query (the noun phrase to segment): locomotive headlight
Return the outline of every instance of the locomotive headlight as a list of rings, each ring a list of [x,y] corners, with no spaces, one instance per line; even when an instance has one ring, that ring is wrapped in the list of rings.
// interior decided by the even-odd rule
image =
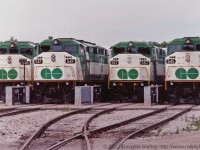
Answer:
[[[186,62],[190,62],[190,55],[187,53],[185,57],[186,57]]]
[[[8,56],[7,60],[8,64],[11,64],[12,63],[12,59],[11,56]]]
[[[51,57],[51,61],[54,62],[56,61],[56,57],[55,54],[52,54]]]

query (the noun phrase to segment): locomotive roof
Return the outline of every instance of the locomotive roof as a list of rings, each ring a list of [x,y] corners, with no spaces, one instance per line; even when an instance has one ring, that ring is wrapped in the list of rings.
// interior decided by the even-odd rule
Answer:
[[[54,39],[47,39],[39,43],[39,45],[46,44],[51,44],[55,41],[53,40],[57,40],[63,42],[70,42],[74,44],[80,45],[91,46],[96,46],[96,44],[94,43],[82,40],[80,40],[72,38],[58,38]]]
[[[131,41],[127,42],[120,42],[112,46],[111,47],[111,48],[116,47],[128,47],[130,42],[132,42],[133,45],[137,47],[154,47],[152,45],[146,42],[140,42],[134,41]]]
[[[37,45],[35,43],[27,41],[7,41],[0,43],[0,47],[10,47],[10,46],[12,43],[17,46],[21,47],[22,46],[30,47],[34,47]]]
[[[185,37],[181,38],[178,38],[173,40],[168,43],[169,44],[181,44],[186,43],[187,39],[190,39],[191,43],[196,43],[196,42],[200,43],[200,37]]]

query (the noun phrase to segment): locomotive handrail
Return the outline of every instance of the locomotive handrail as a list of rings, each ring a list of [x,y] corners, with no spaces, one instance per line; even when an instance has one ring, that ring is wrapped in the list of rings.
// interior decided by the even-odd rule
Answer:
[[[34,68],[36,67],[33,67],[34,72],[33,77],[33,83],[34,81],[34,75],[36,75],[36,70],[37,72],[38,67]]]
[[[110,70],[109,68],[108,80],[108,89],[110,89]]]
[[[147,74],[148,80],[148,86],[150,86],[150,77],[148,71],[146,67],[113,67],[110,69],[117,68],[144,68]],[[108,82],[108,89],[110,89],[110,74],[111,70],[109,71]],[[127,80],[125,81],[129,81],[131,80]],[[137,81],[136,79],[135,82]]]
[[[73,70],[72,66],[64,66],[67,67],[71,68],[72,72],[72,76],[74,80],[73,81],[73,89],[75,89],[76,84],[75,75],[74,68]]]

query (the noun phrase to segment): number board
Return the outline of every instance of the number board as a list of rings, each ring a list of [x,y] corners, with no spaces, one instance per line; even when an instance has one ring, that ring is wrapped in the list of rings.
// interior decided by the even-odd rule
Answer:
[[[119,63],[119,61],[110,61],[110,64],[113,65],[118,65]]]
[[[166,62],[168,64],[175,64],[176,62],[176,60],[174,59],[167,59]]]
[[[75,59],[66,59],[66,63],[69,64],[74,64],[75,63]]]
[[[149,65],[149,61],[140,61],[140,64],[143,65]]]
[[[25,64],[26,65],[30,65],[30,61],[26,61],[24,64],[24,62],[20,62],[22,66],[23,65]]]
[[[42,64],[43,62],[43,60],[41,59],[38,59],[34,60],[34,63],[37,64]]]

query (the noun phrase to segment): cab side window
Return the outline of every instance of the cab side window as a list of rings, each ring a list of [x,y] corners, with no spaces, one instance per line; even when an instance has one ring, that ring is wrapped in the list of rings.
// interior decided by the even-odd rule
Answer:
[[[6,54],[7,53],[7,49],[5,48],[0,48],[0,54]]]

